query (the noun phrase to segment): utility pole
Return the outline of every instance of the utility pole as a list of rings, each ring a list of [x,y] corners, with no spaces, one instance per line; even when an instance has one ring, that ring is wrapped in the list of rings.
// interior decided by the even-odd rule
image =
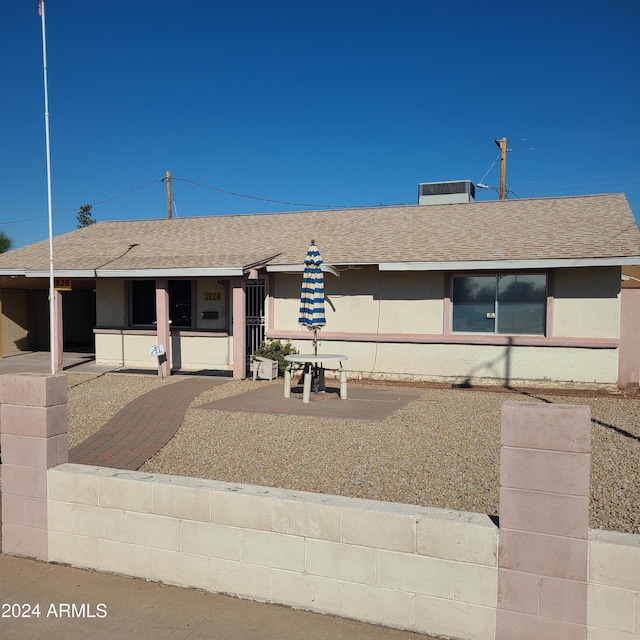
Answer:
[[[167,204],[168,218],[171,219],[172,217],[172,192],[171,179],[171,175],[170,171],[166,171],[166,177],[165,177],[167,185]]]
[[[499,147],[500,151],[501,164],[500,165],[500,179],[499,196],[499,200],[505,200],[506,196],[506,155],[508,150],[507,147],[507,139],[508,138],[504,137],[499,140],[494,140],[495,144]]]

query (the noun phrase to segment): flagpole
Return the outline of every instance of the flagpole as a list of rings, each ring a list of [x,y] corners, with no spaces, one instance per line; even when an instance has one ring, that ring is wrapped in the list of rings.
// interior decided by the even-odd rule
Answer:
[[[43,62],[44,78],[45,135],[46,143],[47,182],[48,214],[49,254],[49,296],[50,318],[50,339],[51,373],[55,374],[57,369],[56,338],[56,307],[54,283],[54,265],[53,242],[52,208],[51,166],[50,147],[49,113],[48,94],[46,39],[45,16],[45,0],[39,0],[38,9],[41,17],[42,31]]]

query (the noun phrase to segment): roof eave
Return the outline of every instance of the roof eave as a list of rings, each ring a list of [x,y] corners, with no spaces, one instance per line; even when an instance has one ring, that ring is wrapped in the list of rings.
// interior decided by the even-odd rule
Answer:
[[[266,268],[267,272],[303,273],[304,269],[304,264],[289,264],[287,265],[268,265]],[[335,276],[340,277],[338,270],[334,266],[324,263],[320,266],[323,272],[328,272]]]
[[[53,269],[55,277],[78,278],[143,278],[152,279],[169,277],[173,278],[182,277],[230,277],[243,275],[243,267],[219,267],[215,268],[193,268],[149,269],[108,269],[86,270]],[[27,277],[42,278],[49,277],[50,271],[28,271],[24,270],[14,273],[5,272],[0,270],[0,275],[23,275]]]
[[[379,271],[449,271],[456,270],[537,269],[609,266],[636,265],[640,263],[640,255],[634,256],[619,257],[544,259],[520,260],[457,261],[435,262],[407,262],[379,263]]]

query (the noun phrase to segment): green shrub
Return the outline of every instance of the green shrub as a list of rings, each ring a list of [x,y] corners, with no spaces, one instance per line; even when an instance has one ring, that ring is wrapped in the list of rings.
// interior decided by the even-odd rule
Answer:
[[[258,347],[253,355],[253,360],[257,357],[262,357],[277,361],[278,363],[278,369],[280,374],[284,373],[289,364],[284,359],[285,356],[298,353],[298,350],[292,345],[290,340],[285,341],[269,339],[265,341]]]

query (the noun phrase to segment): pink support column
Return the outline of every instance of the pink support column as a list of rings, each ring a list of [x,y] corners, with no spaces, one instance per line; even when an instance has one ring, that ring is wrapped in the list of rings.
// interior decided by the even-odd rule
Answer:
[[[244,379],[246,376],[246,303],[244,285],[244,279],[241,277],[236,277],[232,279],[233,294],[232,321],[233,345],[233,379]]]
[[[502,409],[498,599],[496,640],[586,640],[589,503],[590,435],[591,424],[589,407],[531,403],[505,402]]]
[[[47,481],[47,469],[68,462],[68,441],[67,378],[63,375],[29,374],[0,375],[1,404],[0,408],[2,463],[2,544],[4,553],[48,560]]]
[[[62,370],[64,352],[63,354],[63,304],[62,291],[54,290],[55,314],[55,330],[56,352],[56,356],[55,371],[56,373]]]
[[[640,381],[640,289],[634,288],[622,288],[620,296],[620,328],[618,386],[624,388],[638,388]]]
[[[171,342],[170,319],[169,302],[168,283],[166,279],[156,279],[156,308],[157,342],[164,345],[165,355],[158,357],[159,376],[164,378],[171,375]]]

